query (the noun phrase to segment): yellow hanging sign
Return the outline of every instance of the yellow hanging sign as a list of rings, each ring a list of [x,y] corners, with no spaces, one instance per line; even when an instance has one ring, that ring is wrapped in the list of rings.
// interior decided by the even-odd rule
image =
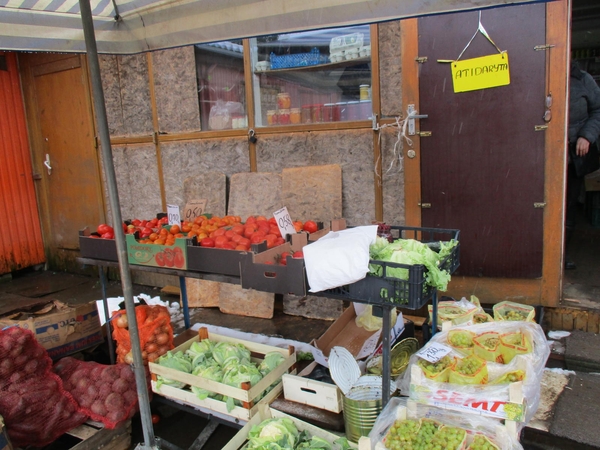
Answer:
[[[497,54],[465,60],[453,61],[451,64],[454,93],[465,92],[476,90],[486,89],[510,84],[510,77],[508,55],[506,51]]]

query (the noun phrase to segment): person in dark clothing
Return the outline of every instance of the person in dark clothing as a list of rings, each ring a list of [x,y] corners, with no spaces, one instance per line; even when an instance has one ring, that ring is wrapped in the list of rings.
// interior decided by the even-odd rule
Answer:
[[[597,169],[600,162],[597,149],[597,141],[600,134],[600,88],[590,74],[581,70],[575,61],[571,61],[570,74],[570,92],[568,138],[568,153],[566,215],[565,226],[566,230],[565,249],[566,255],[575,226],[577,204],[583,184],[583,176]],[[565,269],[575,269],[575,263],[566,259]]]

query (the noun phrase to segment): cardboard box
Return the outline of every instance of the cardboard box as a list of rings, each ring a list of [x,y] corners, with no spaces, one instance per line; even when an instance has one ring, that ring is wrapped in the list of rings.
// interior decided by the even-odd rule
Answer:
[[[79,244],[81,257],[111,261],[117,261],[118,259],[116,247],[116,241],[113,239],[104,239],[100,238],[97,232],[92,233],[88,226],[82,230],[79,231]],[[90,237],[92,236],[98,236],[96,237]]]
[[[287,257],[287,265],[279,265],[279,256],[284,252],[292,253],[301,250],[308,242],[307,233],[298,233],[290,237],[290,241],[278,246],[257,254],[249,253],[245,255],[241,263],[241,284],[243,289],[253,289],[265,292],[284,294],[292,294],[302,296],[306,295],[308,287],[304,262],[303,258]]]
[[[13,448],[10,442],[7,432],[6,428],[4,426],[3,419],[1,415],[0,417],[0,450],[13,450]]]
[[[17,303],[13,301],[11,306],[0,308],[0,329],[9,326],[16,326],[33,331],[38,342],[47,350],[50,357],[56,359],[102,343],[104,340],[95,302],[76,305],[68,305],[56,300],[52,301],[37,299],[25,299]]]
[[[341,413],[343,405],[343,396],[340,389],[334,384],[324,382],[307,378],[308,375],[317,367],[317,363],[313,361],[301,372],[297,375],[285,374],[282,376],[284,396],[286,400],[288,400],[326,410],[336,413]]]
[[[187,250],[189,238],[177,238],[174,245],[166,245],[144,244],[137,241],[134,235],[127,234],[126,237],[128,260],[130,264],[142,265],[175,269],[187,270],[188,264]]]
[[[313,242],[319,239],[327,234],[331,231],[338,231],[346,229],[346,223],[345,219],[334,219],[317,231],[308,235],[309,242]]]

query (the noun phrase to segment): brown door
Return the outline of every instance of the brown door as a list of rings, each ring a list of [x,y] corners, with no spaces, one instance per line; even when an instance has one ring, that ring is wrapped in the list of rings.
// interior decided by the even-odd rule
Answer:
[[[86,226],[94,227],[103,220],[103,200],[99,175],[99,164],[95,147],[93,120],[83,56],[78,55],[21,54],[20,58],[26,103],[31,131],[34,165],[41,177],[38,187],[49,264],[52,269],[61,270],[80,271],[75,259],[78,255],[78,231]]]
[[[542,125],[545,106],[545,51],[535,51],[533,47],[545,44],[545,4],[535,4],[482,10],[482,24],[498,47],[508,52],[510,68],[510,85],[462,93],[453,93],[450,64],[436,61],[457,59],[478,28],[478,12],[457,13],[418,19],[419,55],[428,59],[420,67],[419,82],[420,114],[427,114],[428,118],[419,120],[420,131],[431,131],[431,136],[420,138],[422,226],[459,229],[461,233],[461,264],[457,274],[478,277],[536,278],[542,275],[543,209],[534,204],[544,202],[544,131],[535,131],[535,125]],[[497,53],[496,48],[479,32],[461,58],[463,60]]]

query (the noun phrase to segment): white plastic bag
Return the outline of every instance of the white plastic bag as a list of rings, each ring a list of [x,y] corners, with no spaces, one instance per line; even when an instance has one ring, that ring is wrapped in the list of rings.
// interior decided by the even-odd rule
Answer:
[[[303,248],[305,264],[310,292],[318,292],[353,283],[364,278],[369,270],[369,247],[374,242],[377,235],[377,225],[350,228],[334,232],[330,232],[315,242]]]
[[[379,450],[387,448],[383,442],[389,430],[397,420],[412,419],[417,420],[425,418],[433,420],[443,425],[462,428],[467,431],[467,445],[471,443],[475,435],[479,434],[488,438],[501,450],[519,450],[523,449],[516,436],[497,419],[471,414],[458,413],[427,405],[419,404],[404,397],[393,397],[379,415],[369,435],[372,449]]]

